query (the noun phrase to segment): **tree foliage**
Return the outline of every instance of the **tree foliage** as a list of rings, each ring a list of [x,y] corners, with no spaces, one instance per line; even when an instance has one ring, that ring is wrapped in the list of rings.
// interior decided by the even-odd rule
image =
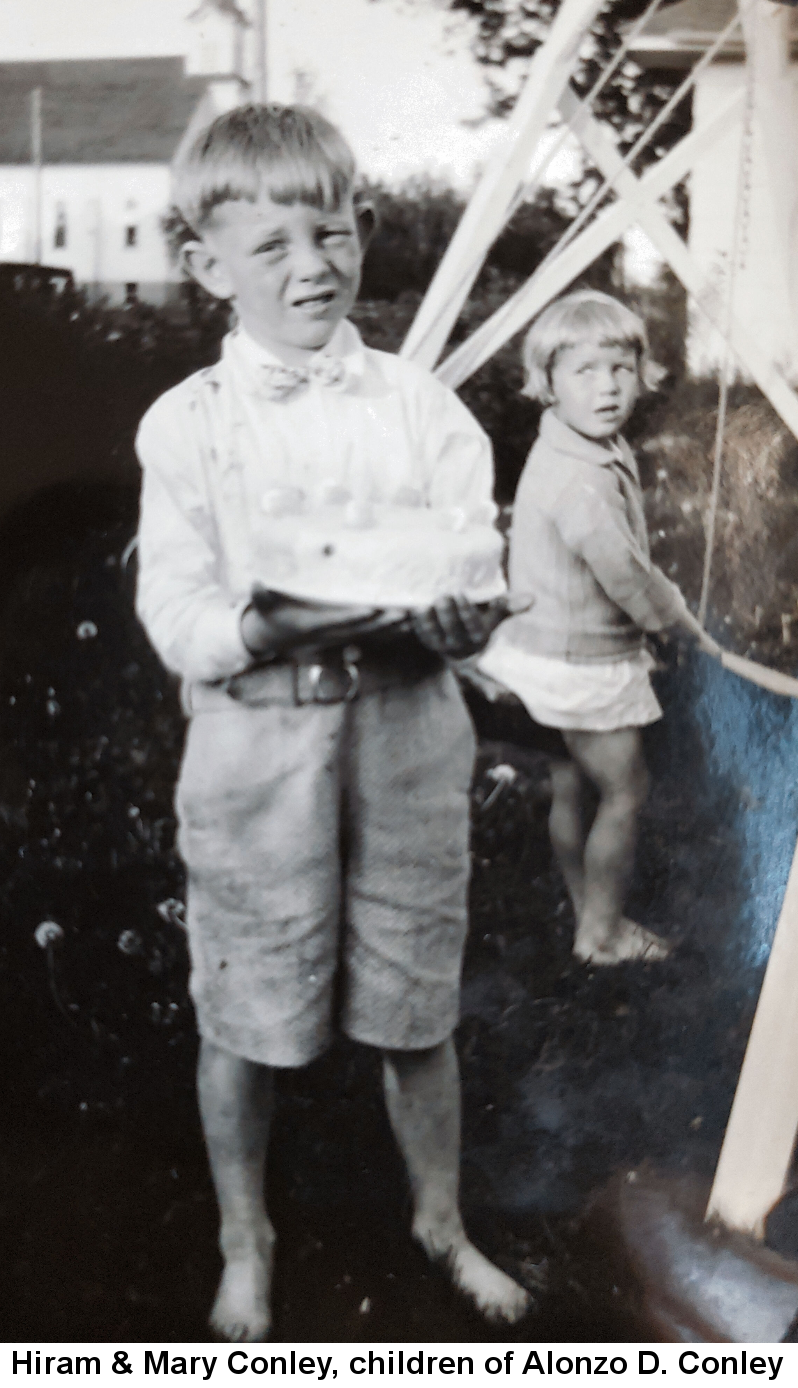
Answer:
[[[474,55],[485,70],[489,88],[491,114],[505,115],[512,109],[533,55],[545,40],[562,0],[447,0],[448,8],[468,14],[475,23]],[[625,152],[668,102],[679,80],[679,73],[645,70],[627,59],[595,103],[594,114],[617,130],[621,149]],[[580,51],[571,83],[580,97],[586,95],[622,44],[624,32],[644,12],[646,0],[614,0],[601,11]],[[641,158],[642,165],[660,157],[690,128],[691,106],[689,99],[682,102],[663,125]]]

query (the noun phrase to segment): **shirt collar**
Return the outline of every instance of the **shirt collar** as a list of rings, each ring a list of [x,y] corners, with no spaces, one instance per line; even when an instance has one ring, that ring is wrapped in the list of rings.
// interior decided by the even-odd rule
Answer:
[[[363,376],[365,369],[365,347],[357,328],[346,318],[338,324],[328,344],[308,360],[316,360],[328,356],[338,358],[346,367],[346,389],[352,388]],[[262,365],[285,365],[275,354],[257,342],[241,325],[237,324],[223,341],[222,354],[244,370],[254,386],[257,380],[257,370]]]
[[[637,480],[637,471],[633,456],[626,441],[618,434],[613,440],[601,441],[589,439],[562,422],[549,407],[542,416],[540,423],[540,437],[559,451],[588,462],[607,467],[619,464]]]

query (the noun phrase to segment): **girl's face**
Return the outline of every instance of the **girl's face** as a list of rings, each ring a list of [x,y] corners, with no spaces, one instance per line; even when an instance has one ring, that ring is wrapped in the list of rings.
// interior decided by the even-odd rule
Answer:
[[[583,341],[560,350],[550,375],[553,413],[562,422],[587,438],[599,440],[611,437],[623,428],[631,414],[640,392],[638,355],[634,347],[603,342]]]

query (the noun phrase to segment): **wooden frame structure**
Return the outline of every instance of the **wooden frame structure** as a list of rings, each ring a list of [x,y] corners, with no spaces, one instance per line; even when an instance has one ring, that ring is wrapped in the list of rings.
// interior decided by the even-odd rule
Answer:
[[[579,47],[602,6],[602,0],[563,0],[545,43],[535,53],[525,87],[510,119],[504,153],[493,159],[479,183],[402,347],[402,354],[436,371],[442,381],[456,388],[519,331],[632,224],[642,227],[701,312],[725,339],[741,368],[750,376],[794,435],[798,438],[798,396],[692,256],[657,204],[742,112],[744,95],[733,96],[715,117],[686,136],[640,179],[626,166],[605,129],[593,119],[568,86]],[[798,854],[796,850],[706,1215],[730,1227],[763,1238],[765,1216],[785,1189],[798,1127]],[[446,342],[490,247],[510,216],[540,136],[557,107],[617,196],[554,256],[547,259],[510,300],[438,366]],[[773,18],[781,6],[768,0],[737,0],[747,42],[755,32],[772,44]],[[779,692],[798,695],[797,682],[731,655],[723,663],[733,670]]]

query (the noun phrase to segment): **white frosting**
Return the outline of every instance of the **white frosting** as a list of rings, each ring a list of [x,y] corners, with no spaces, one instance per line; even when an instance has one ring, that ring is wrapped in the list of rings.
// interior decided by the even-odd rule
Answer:
[[[446,596],[462,595],[476,603],[499,597],[505,590],[501,564],[504,543],[493,525],[497,509],[491,503],[473,514],[461,508],[435,509],[424,506],[420,493],[406,487],[391,504],[353,499],[343,487],[331,483],[321,486],[317,495],[307,497],[296,488],[273,488],[262,496],[263,517],[255,524],[258,584],[310,600],[380,607],[423,608]]]

